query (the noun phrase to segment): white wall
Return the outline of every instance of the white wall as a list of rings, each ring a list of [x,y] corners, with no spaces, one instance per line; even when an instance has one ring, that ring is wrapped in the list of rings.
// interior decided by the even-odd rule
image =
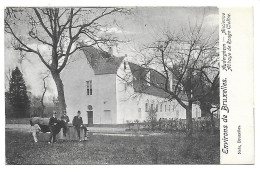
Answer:
[[[94,75],[94,72],[90,66],[83,52],[79,51],[71,58],[74,62],[68,64],[62,72],[61,75],[63,81],[68,115],[71,121],[79,109],[82,113],[83,122],[88,124],[87,113],[88,109],[87,106],[92,104],[93,110],[94,124],[114,123],[126,123],[127,120],[132,121],[137,119],[140,121],[146,120],[147,116],[147,112],[145,110],[145,104],[148,99],[150,107],[152,101],[154,101],[154,108],[158,102],[158,110],[157,114],[158,118],[179,118],[186,119],[186,110],[178,104],[175,100],[170,102],[162,98],[144,94],[140,95],[135,94],[133,89],[130,85],[125,88],[125,84],[116,74]],[[118,75],[122,77],[130,70],[128,64],[125,72],[124,68],[124,64],[123,62],[118,70]],[[86,86],[86,81],[92,80],[93,95],[87,95]],[[197,105],[193,105],[193,118],[196,118],[196,111],[198,117],[201,116],[201,112]],[[111,115],[111,119],[105,117],[109,111]],[[162,104],[162,113],[160,110],[160,104]],[[167,108],[165,112],[165,104]],[[131,75],[129,80],[132,80]],[[142,110],[139,113],[138,109]],[[169,104],[170,106],[170,112],[169,109]]]
[[[91,97],[92,96],[87,96],[86,85],[86,81],[88,80],[92,80],[94,79],[94,73],[92,69],[91,69],[85,56],[83,52],[82,51],[78,51],[69,59],[74,62],[72,62],[68,64],[62,72],[61,75],[64,87],[65,97],[67,108],[67,113],[70,118],[71,123],[73,118],[76,114],[79,109],[81,111],[81,115],[84,123],[87,123],[87,107],[88,103],[86,102],[90,101]],[[93,81],[93,85],[95,85],[94,81]]]
[[[88,109],[88,105],[92,105],[93,111],[94,124],[107,123],[116,123],[116,86],[115,84],[116,74],[94,75],[94,72],[86,59],[85,54],[81,51],[79,51],[71,58],[74,62],[68,64],[62,72],[61,76],[63,81],[67,110],[68,115],[72,121],[73,118],[76,114],[79,109],[84,123],[88,123],[87,113]],[[92,80],[92,95],[87,95],[86,81],[90,81],[88,80]],[[111,119],[105,120],[104,116],[105,114],[104,110],[110,110],[111,115]]]
[[[116,121],[117,116],[117,112],[116,105],[117,107],[116,96],[116,74],[107,74],[105,75],[96,75],[95,78],[95,83],[93,93],[93,99],[88,103],[91,103],[93,107],[94,121],[94,123],[99,124],[115,124],[117,120]],[[109,118],[105,116],[109,114],[105,112],[105,111],[109,112],[111,116],[109,117],[111,118]]]
[[[148,102],[150,108],[152,103],[154,108],[156,108],[156,104],[158,104],[157,118],[177,118],[186,119],[186,110],[175,100],[169,101],[166,99],[150,95],[134,93],[133,87],[129,86],[125,88],[125,81],[120,78],[125,78],[126,75],[129,75],[130,71],[128,64],[126,70],[124,70],[123,62],[118,70],[118,76],[116,80],[117,94],[117,123],[126,123],[127,120],[132,122],[137,119],[140,121],[146,120],[148,114],[145,110],[145,103]],[[199,106],[193,103],[192,118],[201,117],[201,112]],[[128,81],[130,81],[134,78],[129,77]],[[162,111],[161,108],[161,103],[162,105]],[[166,110],[164,109],[166,105]],[[137,110],[140,109],[141,111]]]
[[[132,77],[130,69],[128,64],[126,64],[126,71],[124,68],[124,63],[123,61],[118,70],[116,80],[116,89],[117,109],[117,123],[126,123],[127,120],[131,120],[138,119],[138,101],[131,96],[134,96],[134,91],[132,85],[126,85],[126,81],[129,82],[131,82],[133,78]],[[128,74],[129,78],[127,76]]]

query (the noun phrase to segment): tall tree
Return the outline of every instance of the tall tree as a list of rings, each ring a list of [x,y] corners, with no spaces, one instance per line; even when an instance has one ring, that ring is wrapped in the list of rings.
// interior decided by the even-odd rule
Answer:
[[[117,13],[127,13],[127,10],[119,8],[7,8],[5,11],[5,32],[10,34],[15,39],[12,43],[14,49],[23,52],[35,54],[47,68],[50,72],[56,85],[58,94],[58,102],[60,114],[66,109],[66,105],[64,93],[63,83],[60,76],[61,71],[64,69],[71,55],[83,47],[96,46],[100,48],[106,46],[110,46],[118,40],[110,34],[112,33],[107,32],[108,28],[109,18],[108,16],[112,16]],[[43,45],[47,53],[40,50]],[[17,30],[18,27],[26,29],[25,31]],[[83,40],[84,44],[81,43]],[[107,16],[107,20],[105,20]]]
[[[196,25],[187,29],[182,29],[180,33],[176,34],[169,30],[164,31],[159,38],[139,51],[143,62],[142,66],[160,72],[164,78],[165,82],[162,84],[152,82],[152,79],[145,77],[143,79],[148,85],[164,91],[169,95],[168,99],[175,99],[186,111],[186,121],[187,119],[186,132],[187,136],[191,136],[193,132],[192,123],[192,105],[200,100],[209,94],[210,89],[204,89],[206,83],[212,83],[214,79],[219,72],[218,61],[218,35],[215,31],[208,33],[203,29],[203,21],[200,23],[196,23]],[[126,79],[127,82],[133,82],[130,81]]]
[[[27,94],[27,90],[23,76],[18,67],[16,67],[12,72],[12,74],[9,85],[9,92],[8,96],[9,102],[11,105],[13,109],[13,115],[11,116],[19,118],[29,117],[29,115],[28,111],[30,106],[30,102]]]
[[[208,116],[210,117],[211,125],[211,133],[214,134],[215,132],[215,128],[214,113],[218,111],[220,107],[219,86],[220,88],[219,81],[219,71],[212,81],[211,80],[207,80],[201,81],[199,82],[205,82],[201,85],[203,86],[201,89],[202,92],[206,93],[205,96],[199,98],[199,102],[200,104],[201,110],[205,112],[206,116]]]

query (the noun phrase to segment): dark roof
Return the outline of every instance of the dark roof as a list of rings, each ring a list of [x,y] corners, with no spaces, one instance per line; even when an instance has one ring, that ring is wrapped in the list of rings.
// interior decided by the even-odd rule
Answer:
[[[87,59],[92,68],[93,68],[95,75],[108,74],[116,74],[118,69],[124,58],[125,57],[118,57],[112,56],[107,52],[97,49],[91,46],[90,47],[86,47],[82,48],[83,51],[86,56]]]
[[[158,72],[149,68],[145,68],[133,63],[129,62],[129,65],[134,78],[133,83],[134,91],[137,92],[143,93],[156,96],[159,97],[166,98],[170,95],[164,91],[163,90],[151,85],[149,86],[147,86],[147,82],[145,80],[146,75],[149,71],[150,73],[150,81],[153,83],[157,83],[159,87],[161,83],[162,84],[165,84],[166,81],[164,77]]]
[[[133,83],[134,91],[137,92],[155,96],[163,98],[171,98],[170,94],[166,92],[162,89],[158,88],[159,87],[164,88],[166,81],[166,79],[162,74],[155,70],[154,69],[142,67],[134,63],[129,62],[130,69],[132,73],[134,78]],[[148,86],[146,81],[145,80],[146,75],[149,71],[150,73],[150,82],[156,84],[157,84],[158,87],[156,87],[152,85]],[[187,97],[186,96],[182,94],[181,96],[181,94],[179,95],[181,99],[186,101],[187,99]]]

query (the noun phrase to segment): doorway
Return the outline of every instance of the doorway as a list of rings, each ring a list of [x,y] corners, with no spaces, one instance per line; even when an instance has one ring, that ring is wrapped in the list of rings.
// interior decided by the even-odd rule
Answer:
[[[87,111],[88,121],[88,126],[94,125],[93,124],[93,111]]]
[[[111,110],[104,110],[104,114],[103,123],[106,124],[112,124]]]

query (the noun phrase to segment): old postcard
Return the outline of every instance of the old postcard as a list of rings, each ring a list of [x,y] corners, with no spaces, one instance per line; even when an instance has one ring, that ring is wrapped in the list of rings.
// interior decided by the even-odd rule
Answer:
[[[174,6],[104,7],[100,6],[64,7],[53,6],[41,7],[12,7],[6,6],[4,10],[5,108],[5,164],[10,165],[56,164],[61,165],[118,164],[254,164],[254,120],[253,107],[254,103],[253,82],[253,7],[230,7],[204,6],[196,7]]]

